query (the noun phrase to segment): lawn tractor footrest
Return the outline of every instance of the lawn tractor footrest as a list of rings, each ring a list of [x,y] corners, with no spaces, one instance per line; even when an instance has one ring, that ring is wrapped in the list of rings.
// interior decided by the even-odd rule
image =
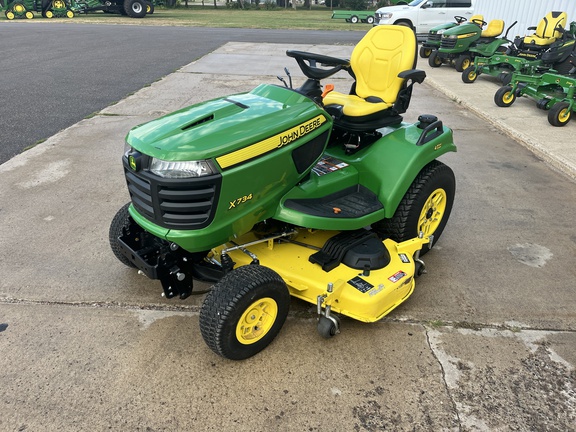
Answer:
[[[342,263],[352,268],[362,270],[366,270],[383,268],[389,263],[390,259],[389,253],[377,235],[373,231],[360,230],[355,231],[343,232],[329,239],[320,250],[309,257],[310,262],[320,265],[324,271],[328,272],[339,266]]]
[[[383,208],[376,194],[361,185],[356,185],[326,196],[321,198],[299,199],[290,199],[285,202],[286,207],[309,215],[330,218],[358,218],[380,210]]]

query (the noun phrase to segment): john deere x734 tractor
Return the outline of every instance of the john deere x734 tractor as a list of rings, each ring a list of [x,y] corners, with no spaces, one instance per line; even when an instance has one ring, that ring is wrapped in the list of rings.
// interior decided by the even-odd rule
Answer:
[[[291,295],[317,306],[319,334],[327,339],[339,332],[341,315],[367,322],[376,322],[406,300],[415,289],[415,279],[425,271],[421,257],[442,234],[450,214],[455,191],[454,172],[437,158],[455,149],[451,131],[435,115],[422,115],[415,124],[404,122],[401,115],[409,106],[413,85],[423,81],[426,73],[416,69],[417,45],[413,30],[402,26],[384,25],[371,28],[355,48],[350,60],[299,51],[287,51],[297,62],[308,79],[299,87],[263,84],[250,91],[194,105],[137,127],[129,132],[123,165],[131,201],[119,210],[110,225],[110,241],[113,252],[121,262],[161,282],[165,297],[184,299],[198,290],[193,280],[207,281],[213,284],[200,309],[200,331],[207,345],[220,356],[241,360],[260,352],[275,338],[287,317]],[[319,83],[342,69],[356,78],[351,92],[335,92],[332,86]]]

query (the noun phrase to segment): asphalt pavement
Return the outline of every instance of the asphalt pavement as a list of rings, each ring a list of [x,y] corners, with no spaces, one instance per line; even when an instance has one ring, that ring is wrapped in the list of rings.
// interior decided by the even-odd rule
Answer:
[[[457,174],[457,194],[452,216],[440,241],[426,257],[429,273],[420,278],[412,298],[379,322],[368,325],[344,318],[340,335],[327,341],[316,334],[315,307],[293,300],[288,321],[275,341],[257,356],[238,363],[215,356],[203,343],[198,327],[199,296],[182,301],[162,299],[160,285],[124,267],[110,254],[107,229],[114,214],[128,199],[120,161],[126,133],[131,127],[195,102],[250,89],[262,82],[278,82],[276,78],[288,65],[296,81],[302,78],[295,63],[283,54],[288,48],[346,57],[351,46],[230,42],[149,86],[55,134],[42,143],[0,165],[0,275],[0,430],[165,430],[380,431],[507,431],[574,430],[576,419],[576,295],[574,290],[576,245],[573,216],[576,212],[575,159],[570,147],[573,123],[559,129],[548,125],[545,115],[526,99],[508,108],[497,108],[490,99],[499,85],[482,77],[471,86],[461,82],[458,74],[447,66],[431,70],[420,60],[429,77],[415,90],[406,121],[414,121],[421,113],[435,114],[453,129],[458,151],[442,158]],[[340,75],[332,80],[338,89],[349,86],[349,77]]]

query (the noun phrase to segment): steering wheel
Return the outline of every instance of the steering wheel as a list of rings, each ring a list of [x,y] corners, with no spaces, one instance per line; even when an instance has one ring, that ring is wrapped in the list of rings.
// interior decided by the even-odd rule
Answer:
[[[289,50],[285,53],[290,57],[295,58],[302,71],[307,78],[318,80],[324,79],[334,74],[343,69],[348,70],[350,67],[350,61],[346,59],[343,59],[317,54],[300,51]],[[317,66],[317,62],[323,66],[330,67],[327,69],[321,68]]]
[[[472,22],[476,24],[482,28],[487,25],[487,22],[479,19],[473,19]]]
[[[454,16],[454,18],[457,24],[460,24],[467,21],[467,18],[462,16]]]

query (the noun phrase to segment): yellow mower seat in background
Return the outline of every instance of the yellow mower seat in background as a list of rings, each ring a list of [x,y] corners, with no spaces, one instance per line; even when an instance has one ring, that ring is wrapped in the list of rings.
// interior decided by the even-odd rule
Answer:
[[[480,14],[476,14],[478,15],[474,15],[469,19],[469,23],[473,23],[478,25],[481,27],[483,26],[484,18],[484,16]]]
[[[489,22],[486,29],[481,32],[481,37],[486,38],[495,38],[501,35],[504,30],[505,24],[503,20],[499,19],[494,19]]]
[[[353,50],[350,60],[350,66],[356,80],[354,94],[345,94],[333,91],[324,96],[323,106],[338,105],[342,106],[342,113],[347,117],[360,118],[381,112],[385,115],[385,111],[393,106],[406,80],[398,76],[401,72],[414,69],[416,62],[417,43],[414,31],[408,27],[395,25],[379,25],[371,28]]]
[[[563,29],[566,25],[567,21],[567,14],[564,12],[552,11],[547,14],[539,23],[535,29],[535,33],[529,36],[525,36],[523,40],[523,44],[532,44],[540,46],[546,46],[551,44],[562,37],[562,32],[558,30],[558,26]]]

